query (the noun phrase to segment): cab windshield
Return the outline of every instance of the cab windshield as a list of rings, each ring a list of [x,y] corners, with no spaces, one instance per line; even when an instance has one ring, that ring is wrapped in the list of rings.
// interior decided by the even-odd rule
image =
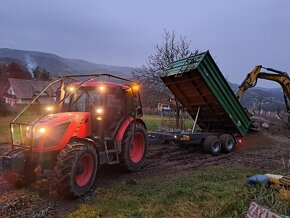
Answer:
[[[70,112],[89,112],[89,108],[92,107],[96,107],[102,104],[102,95],[94,90],[89,90],[79,89],[71,96],[69,105],[68,110]]]

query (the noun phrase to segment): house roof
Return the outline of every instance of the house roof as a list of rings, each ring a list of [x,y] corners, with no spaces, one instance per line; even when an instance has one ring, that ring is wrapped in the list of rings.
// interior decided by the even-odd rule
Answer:
[[[44,89],[49,83],[50,82],[44,81],[31,80],[17,79],[13,78],[9,78],[8,81],[14,92],[17,99],[30,99],[32,98]],[[54,86],[50,86],[46,91],[46,94],[50,96],[52,96],[56,91],[59,86],[55,85],[52,85]]]

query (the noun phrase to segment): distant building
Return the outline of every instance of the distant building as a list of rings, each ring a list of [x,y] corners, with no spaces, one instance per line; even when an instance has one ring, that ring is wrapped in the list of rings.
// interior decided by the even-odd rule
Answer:
[[[169,103],[158,103],[157,109],[159,110],[157,111],[164,112],[171,112],[174,110],[170,107]]]
[[[48,84],[49,82],[45,81],[29,80],[22,79],[8,78],[8,80],[4,86],[0,88],[0,98],[3,103],[10,104],[11,106],[15,104],[27,104],[31,102],[33,98],[37,96]],[[55,100],[55,93],[59,85],[55,84],[47,89],[42,95],[36,102],[36,103],[41,104],[52,104]]]

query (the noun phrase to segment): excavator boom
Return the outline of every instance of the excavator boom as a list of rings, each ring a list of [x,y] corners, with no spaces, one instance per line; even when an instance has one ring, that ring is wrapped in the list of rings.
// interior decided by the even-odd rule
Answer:
[[[246,78],[243,82],[239,87],[235,94],[238,99],[240,99],[244,94],[247,89],[255,86],[258,80],[258,79],[262,79],[274,81],[280,84],[283,90],[284,98],[288,113],[290,113],[290,107],[289,103],[290,99],[290,80],[289,75],[285,72],[284,72],[270,68],[265,68],[260,65],[258,65],[248,74]],[[261,69],[266,69],[264,70],[270,71],[268,72],[261,72]],[[270,72],[274,73],[268,73]]]

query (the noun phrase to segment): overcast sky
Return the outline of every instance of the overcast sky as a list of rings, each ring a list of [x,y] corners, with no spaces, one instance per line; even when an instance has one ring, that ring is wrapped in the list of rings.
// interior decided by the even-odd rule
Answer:
[[[191,50],[209,50],[227,79],[235,83],[241,83],[245,76],[254,66],[259,64],[290,72],[290,0],[243,0],[239,1],[227,0],[202,0],[197,1],[191,0],[145,0],[109,0],[103,1],[87,0],[0,0],[0,47],[39,51],[53,53],[65,57],[82,59],[97,63],[134,67],[143,65],[150,54],[154,53],[154,45],[161,42],[164,29],[173,30],[179,35],[186,36],[191,42]],[[257,85],[271,87],[276,87],[276,83],[264,82]]]

